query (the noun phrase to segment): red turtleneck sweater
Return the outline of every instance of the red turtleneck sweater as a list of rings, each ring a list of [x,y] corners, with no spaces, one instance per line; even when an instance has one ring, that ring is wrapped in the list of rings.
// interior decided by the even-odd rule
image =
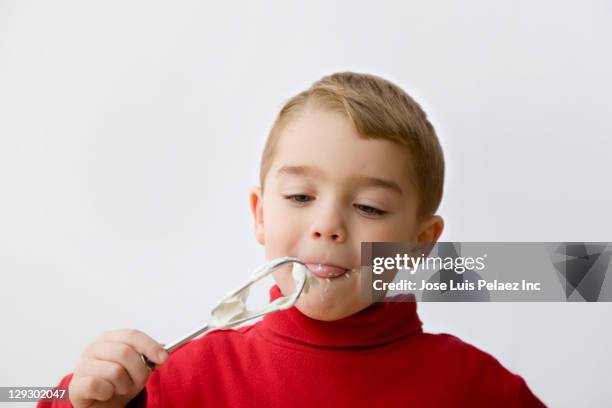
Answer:
[[[152,373],[143,392],[130,403],[130,407],[360,407],[540,407],[544,406],[530,390],[522,378],[508,371],[493,357],[451,335],[423,333],[415,302],[388,302],[375,304],[358,313],[343,319],[329,322],[310,319],[294,308],[265,316],[261,322],[236,330],[216,331],[188,343],[175,351],[164,365]],[[272,300],[282,296],[277,285],[270,290]],[[38,407],[64,407],[67,403],[42,404]],[[68,374],[59,385],[67,387],[72,377]]]

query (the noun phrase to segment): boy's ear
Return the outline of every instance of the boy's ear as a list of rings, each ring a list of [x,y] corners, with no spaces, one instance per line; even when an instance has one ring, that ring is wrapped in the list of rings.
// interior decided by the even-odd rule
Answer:
[[[260,187],[253,187],[250,192],[249,198],[250,204],[250,208],[254,218],[255,236],[258,242],[262,245],[264,245],[263,203],[263,198],[262,193]]]
[[[441,217],[437,215],[433,215],[421,224],[420,229],[417,241],[420,243],[430,243],[435,244],[438,240],[444,228],[444,221]]]

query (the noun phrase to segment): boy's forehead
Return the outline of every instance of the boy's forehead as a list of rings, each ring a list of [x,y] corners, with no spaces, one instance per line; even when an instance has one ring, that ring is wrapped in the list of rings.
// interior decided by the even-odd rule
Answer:
[[[395,185],[402,191],[411,191],[414,187],[412,158],[407,148],[389,140],[365,138],[360,135],[352,124],[343,114],[323,111],[307,111],[295,118],[281,130],[275,151],[271,170],[275,177],[292,176],[301,176],[317,178],[334,177],[354,180],[379,179]]]

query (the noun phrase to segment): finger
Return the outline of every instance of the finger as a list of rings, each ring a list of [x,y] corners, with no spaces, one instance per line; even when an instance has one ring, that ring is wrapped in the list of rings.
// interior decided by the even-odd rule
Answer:
[[[73,405],[80,405],[92,400],[99,401],[107,401],[112,398],[115,392],[114,385],[103,378],[91,376],[85,376],[72,380],[70,385],[69,392],[70,398]]]
[[[78,366],[79,375],[96,377],[101,378],[109,382],[113,385],[115,394],[123,395],[127,395],[133,392],[135,386],[125,369],[120,364],[113,362],[102,360],[87,359],[80,362]]]
[[[167,352],[163,349],[162,345],[157,342],[149,336],[139,330],[129,329],[127,330],[121,330],[105,332],[98,338],[100,341],[113,342],[120,342],[128,344],[135,349],[138,353],[143,354],[150,360],[158,364],[162,364],[168,356]]]
[[[113,362],[122,365],[127,372],[131,380],[136,387],[141,388],[145,385],[149,372],[143,363],[141,356],[134,348],[127,344],[116,342],[96,342],[87,347],[86,352],[88,359],[101,360]]]

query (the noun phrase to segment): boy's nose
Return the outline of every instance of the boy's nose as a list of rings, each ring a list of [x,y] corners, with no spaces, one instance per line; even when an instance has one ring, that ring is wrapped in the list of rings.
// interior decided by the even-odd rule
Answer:
[[[313,233],[313,237],[317,239],[321,238],[325,238],[329,237],[330,240],[334,241],[339,243],[344,241],[344,235],[340,233],[334,233],[328,234],[320,232],[316,229]]]
[[[325,214],[320,214],[314,221],[311,235],[313,239],[328,239],[334,242],[339,243],[346,241],[347,232],[341,217],[336,213],[332,211],[329,211]]]

